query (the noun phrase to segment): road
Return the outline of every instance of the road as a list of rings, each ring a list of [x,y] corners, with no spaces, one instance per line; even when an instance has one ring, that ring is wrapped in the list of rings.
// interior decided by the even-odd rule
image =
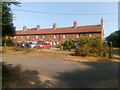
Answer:
[[[114,88],[118,87],[118,63],[114,62],[105,63],[101,62],[103,63],[98,62],[96,63],[82,62],[68,61],[57,59],[42,58],[38,57],[28,56],[22,56],[7,54],[3,54],[2,57],[3,62],[7,63],[5,64],[9,64],[12,66],[19,66],[21,70],[26,71],[24,70],[34,71],[34,72],[38,78],[36,79],[38,80],[45,85],[46,82],[48,86],[46,87],[63,87],[72,88],[70,87],[77,88],[75,87],[82,88]],[[38,83],[35,83],[36,78],[34,76],[34,80],[31,78],[33,78],[32,75],[29,79],[33,82],[30,83],[33,83],[33,87],[40,87]],[[31,85],[27,86],[24,85],[23,87],[27,87],[31,87]],[[22,87],[22,86],[23,85],[19,86],[16,85],[15,87]],[[32,73],[28,75],[31,76],[29,75],[34,74]]]

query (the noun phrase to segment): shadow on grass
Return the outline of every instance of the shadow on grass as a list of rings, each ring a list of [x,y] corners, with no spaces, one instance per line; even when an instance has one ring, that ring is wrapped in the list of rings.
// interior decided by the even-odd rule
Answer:
[[[58,81],[56,85],[56,87],[72,88],[118,88],[118,63],[114,62],[104,62],[106,63],[101,62],[87,63],[87,62],[83,64],[85,64],[92,67],[92,68],[85,70],[79,70],[79,69],[74,71],[68,72],[64,72],[58,74],[60,75],[54,77],[58,80]]]
[[[14,66],[10,64],[7,64],[3,63],[2,68],[2,83],[3,81],[2,86],[4,88],[42,88],[46,86],[42,83],[41,82],[39,77],[38,76],[38,72],[34,70],[23,70],[22,71],[21,66],[17,65],[18,66]]]

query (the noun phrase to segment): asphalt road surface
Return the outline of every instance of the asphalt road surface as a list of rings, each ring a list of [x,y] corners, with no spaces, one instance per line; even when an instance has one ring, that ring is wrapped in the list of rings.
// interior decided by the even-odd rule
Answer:
[[[45,83],[49,82],[48,88],[49,87],[57,87],[74,88],[117,88],[118,86],[118,63],[116,62],[107,62],[103,63],[97,62],[98,63],[82,62],[68,61],[57,59],[42,58],[38,57],[28,56],[22,56],[7,54],[3,54],[2,57],[2,62],[4,62],[13,66],[19,66],[21,70],[37,71],[35,72],[37,72],[36,76],[38,76],[40,81],[43,83]],[[30,78],[32,82],[33,86],[37,87],[40,87],[38,83],[35,85],[36,79],[32,80],[32,75],[31,78]],[[28,86],[26,86],[26,87],[30,87]],[[29,75],[31,75],[30,73]],[[25,87],[25,83],[24,85]],[[37,79],[38,81],[38,78]]]

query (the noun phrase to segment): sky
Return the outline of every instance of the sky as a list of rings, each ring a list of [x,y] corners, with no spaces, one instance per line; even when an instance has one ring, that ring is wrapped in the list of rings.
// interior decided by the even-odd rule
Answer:
[[[14,25],[15,27],[16,25],[16,30],[22,30],[23,28],[23,26],[27,26],[27,28],[34,28],[38,25],[40,25],[42,29],[43,28],[52,28],[54,22],[55,23],[56,23],[58,28],[61,27],[72,27],[74,21],[77,21],[79,26],[92,25],[96,25],[100,24],[100,21],[102,17],[104,21],[104,23],[105,37],[109,35],[113,32],[117,30],[118,30],[118,2],[22,2],[20,5],[20,7],[16,6],[11,6],[14,19],[13,21]],[[29,11],[36,11],[34,12],[27,12]],[[22,11],[24,10],[29,10],[27,11]],[[58,14],[58,13],[62,13],[63,14]]]

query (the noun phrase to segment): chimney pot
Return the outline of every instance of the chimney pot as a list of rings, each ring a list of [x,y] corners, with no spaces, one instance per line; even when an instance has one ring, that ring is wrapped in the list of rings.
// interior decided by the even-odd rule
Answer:
[[[78,24],[76,20],[75,22],[74,20],[73,27],[76,28]]]
[[[37,30],[40,30],[40,25],[37,25]]]
[[[53,29],[56,29],[57,27],[56,23],[53,24]]]
[[[23,31],[26,31],[27,29],[27,27],[25,25],[23,28]]]

